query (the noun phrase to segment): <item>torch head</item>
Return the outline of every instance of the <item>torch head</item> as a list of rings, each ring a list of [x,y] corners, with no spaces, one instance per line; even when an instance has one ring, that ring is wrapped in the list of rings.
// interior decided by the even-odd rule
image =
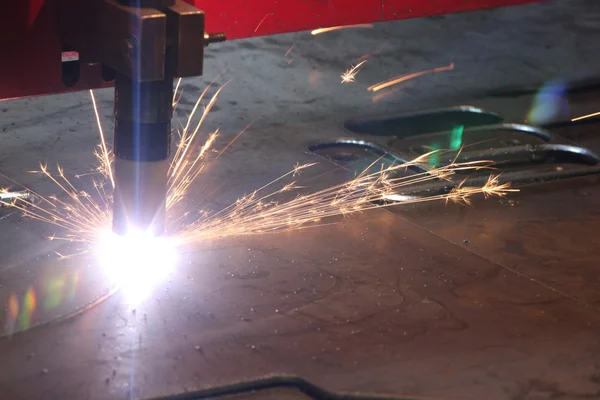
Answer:
[[[203,67],[203,48],[214,37],[204,33],[204,13],[181,0],[94,0],[100,12],[100,23],[95,25],[103,32],[100,42],[95,42],[101,49],[89,53],[98,54],[102,62],[115,75],[114,174],[115,187],[113,217],[113,232],[124,235],[131,231],[142,231],[157,235],[164,234],[165,227],[166,203],[171,126],[174,77],[181,77],[201,75]]]

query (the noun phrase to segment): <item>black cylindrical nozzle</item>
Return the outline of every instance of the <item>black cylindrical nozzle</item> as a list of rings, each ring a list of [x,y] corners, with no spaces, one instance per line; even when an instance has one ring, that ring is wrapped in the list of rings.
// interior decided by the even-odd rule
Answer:
[[[173,77],[168,77],[161,81],[151,82],[136,82],[125,76],[118,74],[115,81],[115,114],[114,143],[115,165],[114,171],[115,187],[113,214],[113,231],[119,234],[125,234],[133,230],[140,231],[147,231],[158,236],[164,232],[169,148],[170,144],[170,122],[172,115]]]

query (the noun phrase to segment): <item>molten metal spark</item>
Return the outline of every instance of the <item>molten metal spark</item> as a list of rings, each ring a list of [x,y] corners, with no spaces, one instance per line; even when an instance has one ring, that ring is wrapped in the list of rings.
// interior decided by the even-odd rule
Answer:
[[[76,188],[66,176],[63,169],[58,164],[55,173],[51,173],[46,165],[40,164],[40,170],[34,172],[42,175],[49,179],[59,188],[61,193],[60,197],[56,195],[46,197],[34,192],[39,202],[24,199],[6,204],[20,210],[27,217],[64,228],[67,233],[63,236],[52,235],[47,239],[91,244],[97,241],[101,232],[111,226],[111,215],[110,206],[112,202],[112,193],[105,190],[105,182],[100,182],[94,179],[90,180],[93,187],[92,195],[84,190]]]
[[[425,75],[440,72],[449,71],[454,69],[454,63],[451,63],[450,65],[433,69],[410,74],[396,77],[386,81],[378,83],[369,87],[368,90],[375,92],[380,90],[406,81],[412,79]]]
[[[311,35],[316,35],[324,33],[343,29],[358,28],[373,28],[373,24],[355,24],[353,25],[337,26],[322,28],[315,29],[311,31]]]
[[[218,154],[215,158],[216,161],[233,143],[234,143],[251,127],[254,122],[255,121],[252,121],[237,134]]]
[[[200,104],[211,85],[204,90],[197,101],[182,131],[177,133],[179,138],[174,157],[170,165],[169,171],[167,197],[166,207],[167,211],[176,204],[183,199],[189,187],[200,174],[204,167],[202,162],[207,152],[212,146],[218,135],[218,130],[210,134],[204,143],[200,146],[198,134],[203,123],[223,88],[230,82],[228,81],[217,90],[209,102],[196,125],[195,129],[190,130],[190,126],[197,110]],[[200,149],[194,153],[193,153],[195,149]]]
[[[114,156],[110,150],[109,152],[106,142],[104,133],[100,119],[96,102],[94,94],[92,90],[90,90],[90,95],[92,102],[94,112],[98,129],[100,134],[100,153],[96,153],[96,156],[99,161],[98,167],[98,171],[102,173],[104,176],[109,178],[113,188],[115,187],[115,183],[112,171],[112,164]]]
[[[298,43],[294,42],[288,49],[284,55],[284,57],[287,57],[292,51],[296,45]]]
[[[593,117],[598,116],[600,115],[600,112],[596,112],[596,113],[589,114],[575,118],[571,119],[572,123],[573,122],[589,118]]]
[[[486,199],[487,198],[493,195],[502,196],[510,192],[516,192],[519,190],[510,188],[510,183],[499,184],[499,175],[490,175],[486,183],[481,187],[473,187],[465,186],[466,179],[452,190],[446,199],[446,202],[462,203],[467,205],[471,205],[471,197],[475,194],[482,193]]]
[[[359,63],[355,66],[351,66],[348,70],[341,74],[341,83],[350,83],[355,82],[355,78],[357,73],[359,72],[361,68],[367,61],[368,60],[364,60]]]
[[[268,13],[263,17],[256,27],[254,31],[256,33],[260,27],[264,22],[268,16],[273,16],[273,14],[272,13]]]
[[[359,61],[363,61],[368,59],[368,58],[379,54],[379,51],[374,51],[370,52],[360,56],[357,60]]]

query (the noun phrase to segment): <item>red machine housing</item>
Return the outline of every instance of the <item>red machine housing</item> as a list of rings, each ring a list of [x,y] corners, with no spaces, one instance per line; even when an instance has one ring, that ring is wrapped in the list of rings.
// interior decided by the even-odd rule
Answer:
[[[313,29],[323,27],[396,20],[452,13],[471,10],[538,2],[546,0],[284,0],[184,0],[206,12],[208,33],[224,32],[229,40]],[[73,87],[66,87],[61,80],[62,50],[56,24],[55,5],[57,0],[10,0],[0,17],[0,55],[2,59],[0,66],[0,99],[7,99],[88,89],[105,84],[83,78]]]

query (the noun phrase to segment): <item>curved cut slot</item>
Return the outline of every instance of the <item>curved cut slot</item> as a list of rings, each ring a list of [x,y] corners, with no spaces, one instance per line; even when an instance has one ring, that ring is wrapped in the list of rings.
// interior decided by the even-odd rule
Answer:
[[[342,139],[344,138],[329,142],[314,143],[308,146],[308,150],[322,157],[329,159],[335,163],[347,165],[350,164],[359,164],[360,168],[357,172],[361,171],[375,161],[380,160],[383,165],[401,165],[409,162],[411,158],[382,146],[375,143],[352,139]],[[421,173],[426,171],[422,166],[412,164],[407,166],[407,170],[418,173]]]
[[[443,131],[450,131],[458,127],[467,128],[501,123],[504,119],[500,114],[489,112],[472,106],[460,106],[456,107],[407,114],[382,116],[368,119],[356,119],[348,121],[344,124],[344,128],[354,133],[381,136],[394,136],[398,138],[402,138]]]

